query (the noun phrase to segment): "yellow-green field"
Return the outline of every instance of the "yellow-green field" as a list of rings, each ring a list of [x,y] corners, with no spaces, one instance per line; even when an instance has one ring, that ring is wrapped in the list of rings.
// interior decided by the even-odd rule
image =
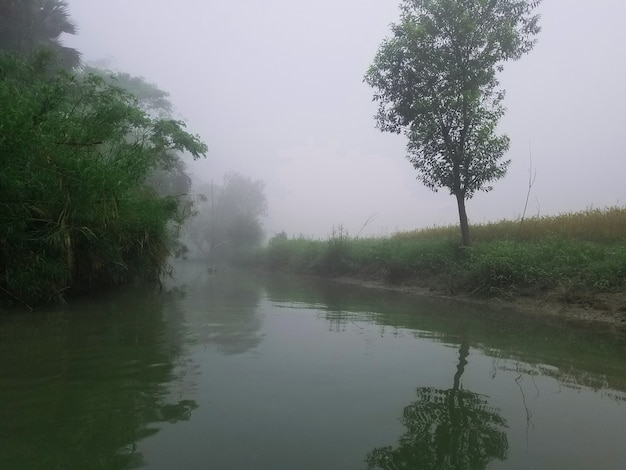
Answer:
[[[477,243],[496,240],[536,241],[548,237],[556,237],[604,243],[619,243],[626,242],[626,207],[619,207],[615,206],[603,209],[588,209],[580,212],[566,213],[555,216],[533,217],[514,221],[508,220],[471,226],[472,240]],[[410,240],[449,238],[458,238],[459,226],[445,226],[398,233],[395,237]]]
[[[329,276],[349,276],[366,279],[376,279],[391,283],[414,282],[446,288],[450,291],[472,293],[479,295],[538,295],[542,292],[558,288],[566,292],[603,292],[624,290],[626,286],[626,207],[611,207],[604,209],[593,209],[550,217],[529,218],[524,220],[507,221],[471,226],[472,246],[461,250],[459,228],[455,226],[439,227],[400,233],[381,238],[352,238],[341,233],[326,240],[313,240],[301,237],[297,238],[275,237],[264,250],[255,254],[248,262],[268,269]]]

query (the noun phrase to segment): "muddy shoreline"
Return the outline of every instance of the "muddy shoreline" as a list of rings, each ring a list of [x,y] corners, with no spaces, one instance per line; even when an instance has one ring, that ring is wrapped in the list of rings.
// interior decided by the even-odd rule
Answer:
[[[525,315],[542,317],[559,318],[568,323],[574,322],[592,329],[606,329],[619,333],[626,334],[626,291],[607,293],[597,293],[587,294],[572,302],[564,301],[562,293],[556,290],[538,294],[512,297],[504,299],[495,297],[488,298],[478,297],[463,293],[450,293],[445,286],[434,285],[424,286],[420,281],[410,281],[399,284],[392,284],[376,280],[366,280],[348,277],[340,277],[333,279],[338,282],[363,286],[368,288],[389,290],[421,296],[430,296],[460,300],[486,305],[499,306],[516,310]]]

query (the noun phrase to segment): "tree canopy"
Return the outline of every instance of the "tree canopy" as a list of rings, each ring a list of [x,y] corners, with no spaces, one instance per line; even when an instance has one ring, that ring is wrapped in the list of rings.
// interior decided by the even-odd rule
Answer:
[[[168,93],[141,78],[79,65],[80,53],[61,44],[62,34],[76,34],[76,27],[70,18],[66,0],[0,0],[0,165],[0,303],[25,305],[62,300],[70,293],[91,291],[98,288],[123,284],[139,278],[155,282],[168,271],[167,256],[179,248],[180,226],[193,215],[193,201],[190,196],[191,183],[182,156],[186,153],[196,159],[206,154],[207,148],[200,138],[186,131],[184,122],[174,119]]]
[[[64,46],[61,38],[63,34],[75,35],[77,31],[76,25],[71,21],[68,8],[67,2],[62,0],[0,0],[0,50],[16,55],[25,56],[32,54],[43,48],[51,51],[65,68],[70,69],[80,64],[80,53],[75,49]]]
[[[0,117],[0,227],[0,291],[5,298],[26,304],[59,299],[69,290],[80,291],[98,286],[117,285],[139,277],[155,280],[163,273],[173,224],[184,220],[178,198],[160,195],[147,184],[147,178],[156,170],[168,164],[167,154],[174,151],[188,151],[195,159],[205,154],[207,147],[199,138],[186,132],[182,122],[152,117],[142,110],[134,96],[92,74],[70,75],[62,72],[52,75],[43,70],[41,61],[28,62],[0,55],[0,101],[4,104]]]
[[[539,31],[538,16],[532,13],[541,0],[403,0],[400,21],[391,26],[392,37],[385,38],[364,80],[375,89],[374,98],[379,104],[377,124],[382,131],[404,133],[408,139],[407,157],[417,171],[419,180],[430,189],[446,188],[457,198],[463,243],[467,246],[470,242],[465,202],[478,191],[490,191],[492,182],[504,176],[510,162],[502,159],[510,144],[506,135],[496,135],[496,127],[504,112],[502,101],[505,93],[498,88],[497,74],[505,61],[518,59],[534,47],[534,37]]]

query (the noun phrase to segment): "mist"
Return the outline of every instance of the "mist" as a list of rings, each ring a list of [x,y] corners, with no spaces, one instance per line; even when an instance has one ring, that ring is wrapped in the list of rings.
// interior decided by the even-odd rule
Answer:
[[[397,231],[457,223],[456,201],[444,190],[435,194],[416,181],[416,173],[406,158],[404,137],[380,132],[375,126],[372,91],[362,80],[379,46],[399,14],[396,2],[357,0],[307,2],[234,0],[221,2],[144,0],[124,1],[69,0],[70,12],[79,29],[77,36],[65,38],[65,44],[81,51],[85,62],[104,61],[112,68],[142,77],[170,93],[176,116],[186,121],[190,132],[199,134],[209,147],[208,158],[187,164],[196,187],[220,180],[230,171],[264,182],[269,214],[264,224],[267,237],[284,230],[287,234],[325,237],[340,225],[351,235],[386,235]],[[499,129],[512,139],[507,157],[512,160],[507,176],[495,184],[493,192],[477,194],[467,205],[472,224],[520,217],[530,188],[528,215],[543,215],[624,204],[623,176],[626,172],[626,142],[620,137],[626,127],[625,61],[619,49],[626,41],[623,19],[626,15],[626,3],[620,0],[570,1],[545,1],[539,8],[541,29],[535,49],[516,63],[507,63],[501,77],[507,111]]]

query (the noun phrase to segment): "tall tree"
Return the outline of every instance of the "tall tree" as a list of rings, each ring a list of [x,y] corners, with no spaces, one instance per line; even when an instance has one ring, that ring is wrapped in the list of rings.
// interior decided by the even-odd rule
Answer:
[[[63,45],[61,38],[63,34],[76,34],[77,29],[70,17],[67,2],[63,0],[0,0],[0,50],[17,55],[29,55],[42,48],[46,48],[55,54],[62,65],[67,68],[72,68],[78,65],[80,61],[80,55],[77,50]]]
[[[418,173],[418,179],[430,189],[447,188],[457,201],[463,245],[471,244],[465,202],[477,191],[491,191],[490,183],[505,175],[509,162],[502,159],[509,146],[508,136],[495,134],[498,122],[504,113],[503,101],[504,91],[499,89],[497,75],[505,61],[518,59],[533,48],[536,34],[540,31],[538,24],[539,16],[532,13],[541,0],[402,0],[400,22],[391,26],[392,36],[384,40],[371,66],[365,76],[365,82],[375,89],[374,100],[379,103],[377,125],[383,131],[405,134],[408,139],[407,156]]]

